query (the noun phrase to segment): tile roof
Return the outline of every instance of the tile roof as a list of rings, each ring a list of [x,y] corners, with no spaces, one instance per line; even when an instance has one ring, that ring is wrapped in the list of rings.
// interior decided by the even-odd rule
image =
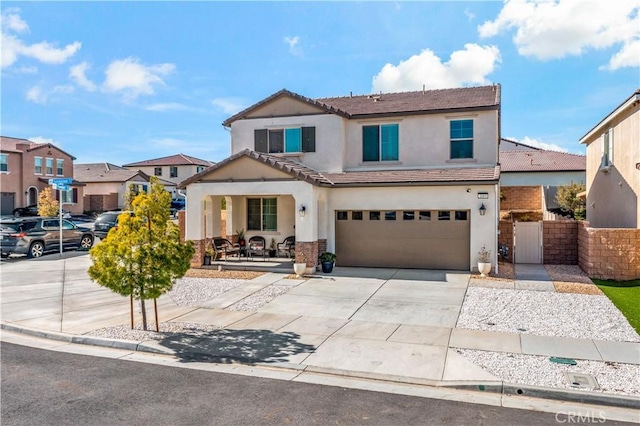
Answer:
[[[497,165],[488,167],[464,168],[425,169],[384,171],[365,171],[334,173],[325,174],[325,177],[331,181],[335,186],[348,185],[379,185],[384,184],[388,185],[397,184],[431,184],[465,182],[497,182],[500,175],[500,169]]]
[[[392,184],[400,184],[462,182],[498,182],[500,171],[498,166],[471,168],[461,168],[379,171],[365,171],[334,173],[320,173],[302,164],[290,159],[267,154],[246,149],[212,166],[180,183],[178,188],[184,188],[191,183],[199,181],[202,177],[223,166],[241,157],[249,157],[289,174],[293,177],[320,186],[358,186]]]
[[[552,171],[586,171],[586,156],[583,155],[544,150],[520,150],[516,151],[499,151],[499,160],[502,172],[529,172]]]
[[[223,126],[229,126],[232,122],[243,118],[251,112],[280,97],[286,96],[317,107],[329,113],[340,115],[346,118],[360,118],[369,116],[409,114],[425,113],[450,110],[479,109],[495,109],[500,105],[501,85],[496,85],[406,92],[390,93],[311,99],[287,90],[283,89],[247,108],[224,121]]]
[[[189,184],[197,181],[211,172],[242,157],[249,157],[277,169],[287,173],[294,177],[314,184],[325,185],[331,185],[331,182],[326,179],[322,174],[302,164],[287,158],[272,155],[258,152],[248,149],[244,150],[232,155],[224,160],[215,164],[183,181],[178,186],[178,188],[184,188]]]
[[[93,163],[89,164],[74,164],[74,178],[79,181],[87,183],[94,182],[125,182],[140,174],[144,178],[148,180],[148,176],[139,170],[131,170],[109,163]]]
[[[164,157],[125,164],[124,167],[132,167],[155,166],[169,166],[188,165],[192,165],[211,166],[213,163],[209,161],[189,156],[181,153],[179,154]]]
[[[24,151],[28,152],[44,148],[54,149],[66,155],[73,160],[77,158],[61,149],[55,145],[50,143],[41,143],[33,142],[27,139],[8,137],[4,136],[0,136],[0,148],[4,151],[9,151],[18,153]],[[27,144],[28,146],[27,150],[17,148],[17,144]]]
[[[497,107],[500,103],[500,85],[456,88],[408,92],[388,93],[315,99],[319,102],[347,112],[351,117],[356,117],[381,114],[429,112],[446,110],[489,107]]]

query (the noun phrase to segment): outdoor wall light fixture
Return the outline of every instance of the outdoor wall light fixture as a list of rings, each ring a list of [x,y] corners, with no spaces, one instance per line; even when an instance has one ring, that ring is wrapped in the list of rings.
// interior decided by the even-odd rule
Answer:
[[[487,210],[485,206],[484,207],[484,203],[482,203],[479,209],[479,212],[481,216],[484,216],[486,214],[486,210]]]
[[[304,218],[306,213],[306,207],[303,205],[302,204],[299,210],[299,214],[301,218]]]

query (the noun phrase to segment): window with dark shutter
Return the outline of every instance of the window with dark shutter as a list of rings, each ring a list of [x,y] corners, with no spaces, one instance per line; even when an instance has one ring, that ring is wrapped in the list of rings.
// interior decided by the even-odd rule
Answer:
[[[315,147],[315,127],[302,127],[302,152],[315,152],[316,148]]]
[[[266,153],[268,152],[267,129],[257,129],[254,133],[255,138],[254,143],[254,150],[258,152],[262,152]]]

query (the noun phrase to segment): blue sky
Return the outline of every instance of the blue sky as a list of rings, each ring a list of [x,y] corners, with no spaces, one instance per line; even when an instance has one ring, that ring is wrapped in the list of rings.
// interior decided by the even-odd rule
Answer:
[[[640,86],[640,4],[639,0],[520,2],[223,2],[2,2],[1,135],[54,143],[78,158],[75,163],[106,161],[121,164],[180,153],[218,162],[230,154],[230,136],[221,124],[227,117],[283,88],[311,98],[410,90],[498,83],[502,84],[502,135],[506,137],[554,149],[584,153],[577,140]]]

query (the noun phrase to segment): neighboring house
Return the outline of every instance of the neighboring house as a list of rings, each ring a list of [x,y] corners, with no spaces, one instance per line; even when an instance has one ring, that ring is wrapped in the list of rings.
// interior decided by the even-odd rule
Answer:
[[[74,173],[77,180],[85,184],[85,206],[87,210],[95,212],[101,212],[111,210],[122,209],[125,205],[125,198],[127,191],[132,184],[136,186],[139,191],[147,192],[149,188],[149,184],[150,176],[139,170],[131,170],[109,163],[94,163],[92,164],[76,164],[74,167]],[[167,191],[175,193],[175,185],[171,182],[161,180],[160,182],[164,184]]]
[[[433,268],[468,270],[477,269],[477,254],[484,245],[493,252],[497,245],[498,169],[498,143],[500,136],[500,85],[478,87],[313,99],[282,90],[226,120],[223,125],[230,128],[232,155],[181,183],[178,188],[187,188],[186,238],[195,241],[199,256],[210,238],[217,236],[221,221],[221,199],[225,196],[227,235],[244,228],[247,239],[255,234],[278,242],[295,235],[297,261],[304,259],[310,267],[317,263],[318,254],[326,250],[337,254],[337,263],[342,266]]]
[[[1,195],[0,202],[1,210],[0,215],[12,214],[14,208],[37,204],[40,191],[49,185],[49,179],[56,178],[73,178],[73,162],[76,158],[50,143],[35,143],[25,139],[0,136],[0,179]],[[63,209],[73,213],[83,213],[82,199],[83,193],[83,185],[79,182],[74,180],[71,185],[71,189],[62,193],[63,203]],[[56,197],[59,197],[59,191],[56,191]]]
[[[124,168],[140,170],[150,176],[156,176],[161,179],[177,184],[193,175],[200,172],[214,163],[208,161],[182,154],[175,155],[137,162],[123,165]]]
[[[587,219],[592,228],[633,228],[640,229],[640,89],[638,89],[579,140],[586,145],[587,159],[587,177],[586,181],[587,199]]]
[[[559,186],[575,183],[585,183],[586,177],[586,157],[582,155],[546,150],[506,139],[501,139],[499,155],[501,171],[500,181],[501,187],[501,199],[500,206],[501,216],[527,216],[531,219],[542,219],[544,212],[557,209],[558,205],[555,200],[555,195]]]

